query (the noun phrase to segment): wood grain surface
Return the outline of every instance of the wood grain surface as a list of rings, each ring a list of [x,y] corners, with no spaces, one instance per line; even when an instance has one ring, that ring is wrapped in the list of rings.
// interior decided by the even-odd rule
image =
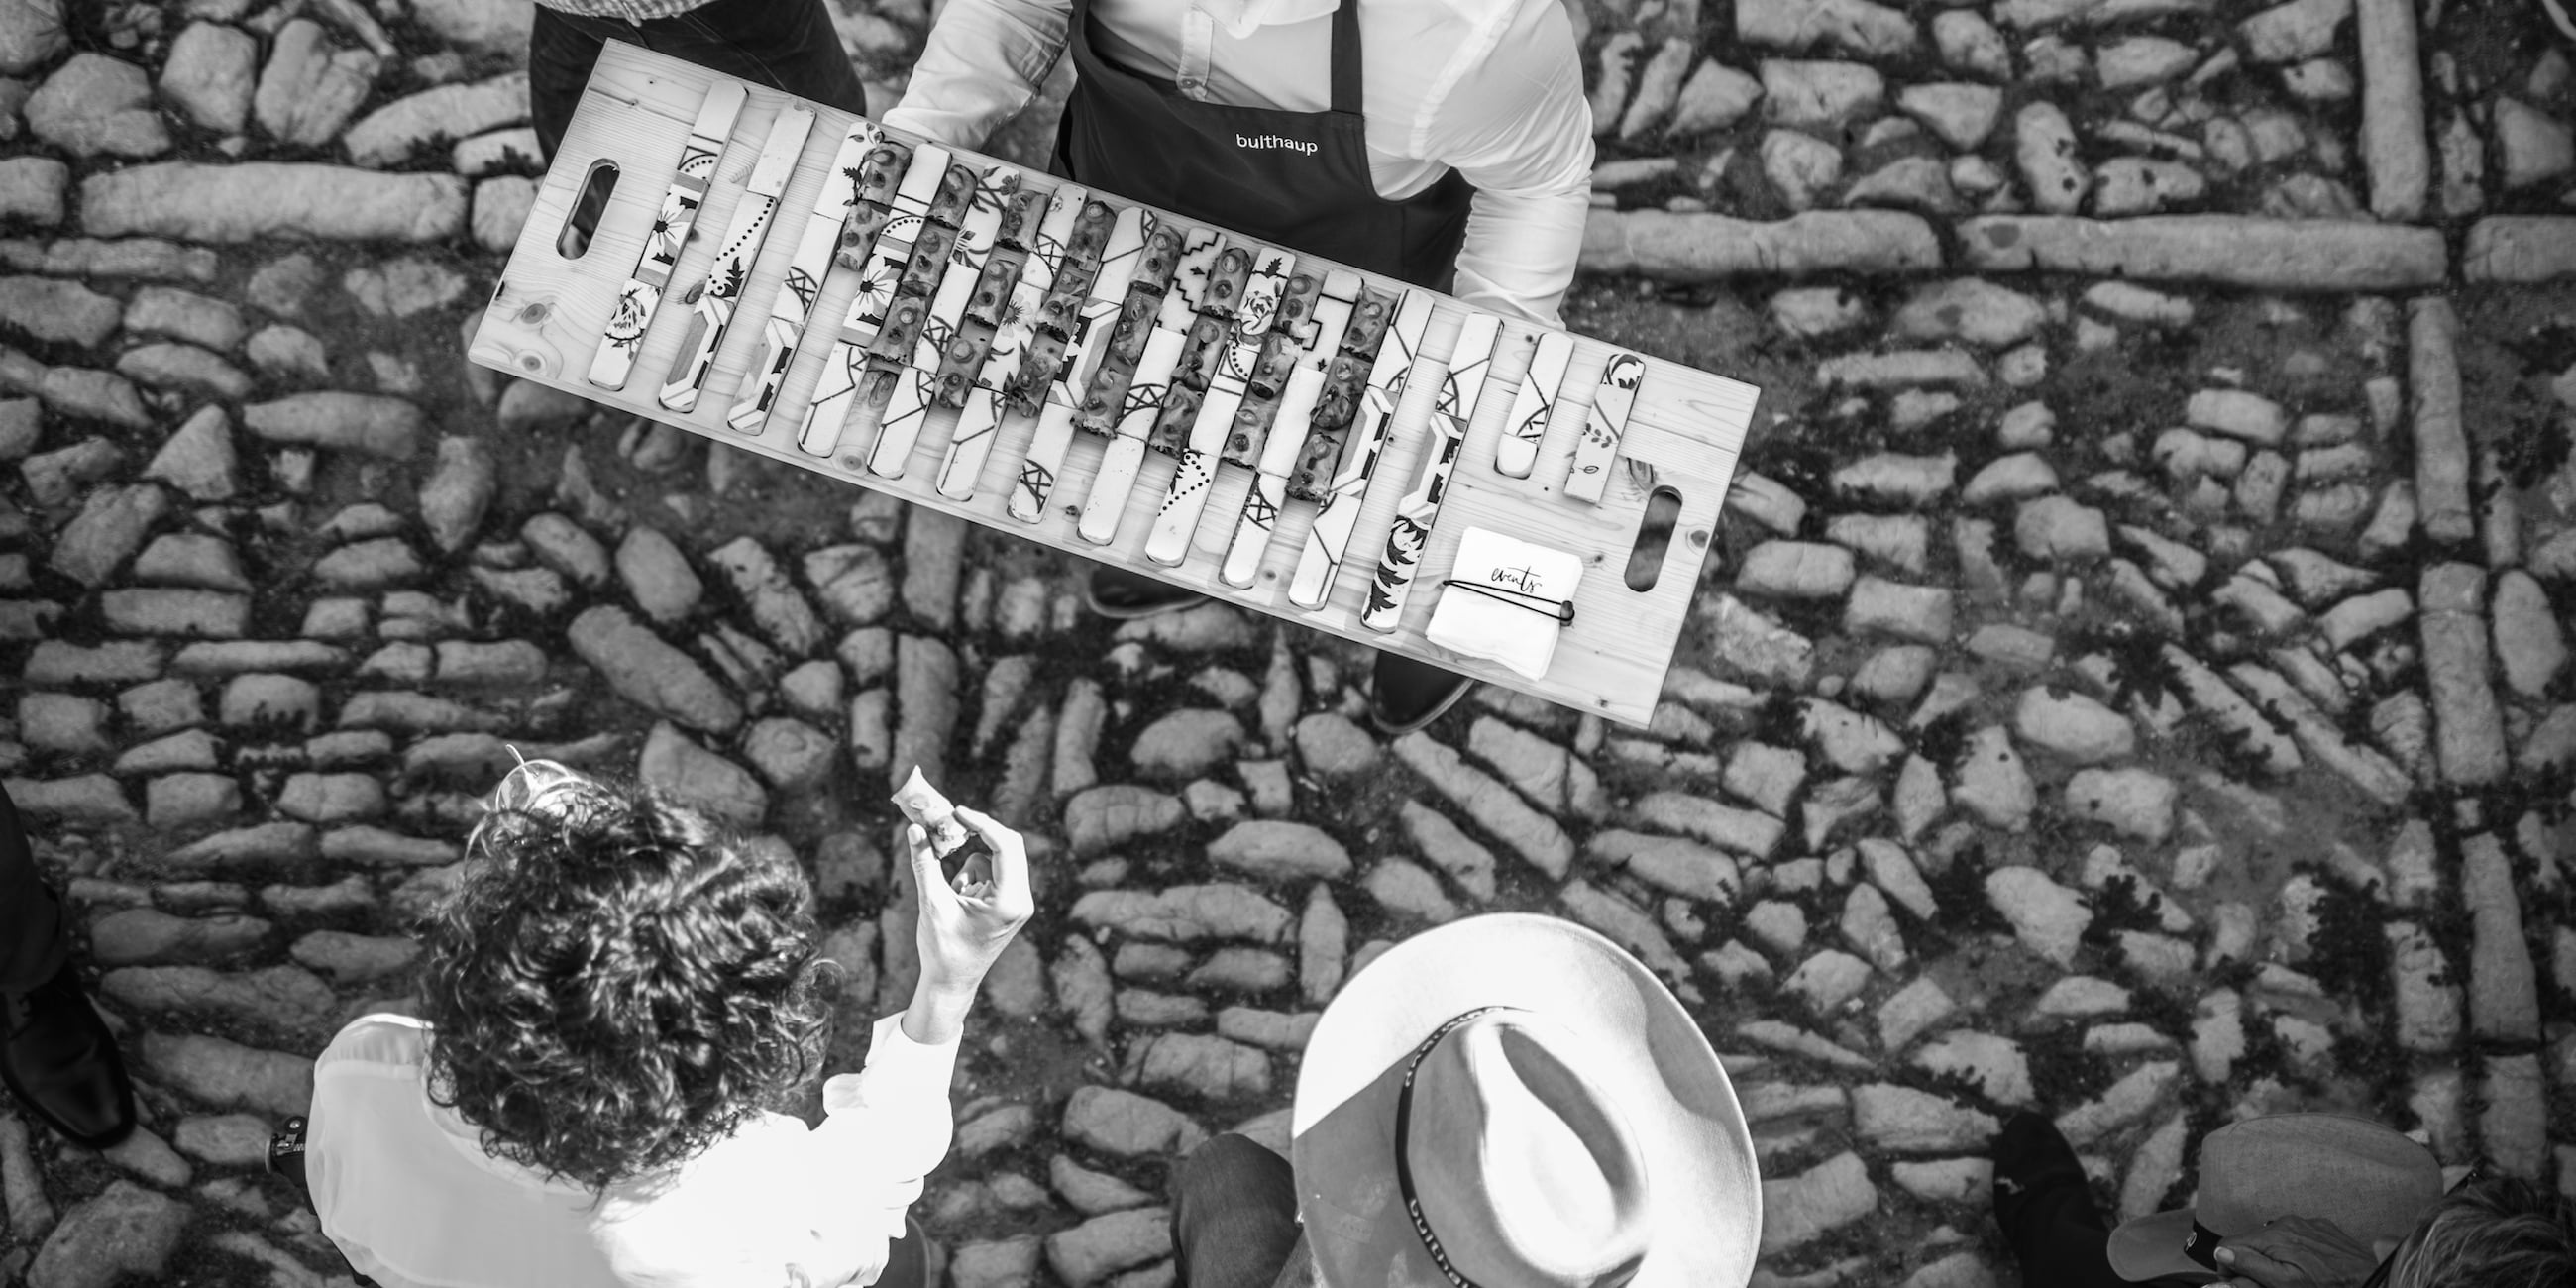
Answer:
[[[1150,452],[1110,545],[1092,545],[1075,530],[1105,440],[1077,434],[1043,519],[1024,523],[1005,513],[1008,492],[1036,422],[1007,417],[972,498],[952,501],[934,489],[957,411],[937,407],[900,479],[881,478],[864,465],[874,427],[854,424],[832,459],[799,451],[795,435],[834,331],[858,282],[843,269],[827,278],[771,418],[757,437],[727,428],[723,418],[760,354],[759,326],[731,328],[693,414],[659,408],[651,394],[687,330],[686,293],[702,282],[717,251],[714,236],[697,235],[679,260],[668,299],[646,336],[626,391],[603,391],[583,378],[619,289],[635,262],[701,98],[720,74],[612,40],[607,46],[468,351],[470,358],[500,370],[839,479],[1374,647],[1386,648],[1634,727],[1647,724],[1688,616],[1759,391],[1752,386],[1651,357],[1612,479],[1600,505],[1567,499],[1563,486],[1593,389],[1616,347],[1576,334],[1554,421],[1527,479],[1499,474],[1495,455],[1530,346],[1509,343],[1527,324],[1506,322],[1507,350],[1487,382],[1400,628],[1390,635],[1363,628],[1359,611],[1398,499],[1414,481],[1439,370],[1469,310],[1446,296],[1439,303],[1329,602],[1311,614],[1288,604],[1286,590],[1315,507],[1289,502],[1254,584],[1236,590],[1217,576],[1252,476],[1239,465],[1222,467],[1191,555],[1175,568],[1154,565],[1142,551],[1176,462]],[[1465,530],[1481,526],[1577,554],[1586,570],[1548,675],[1537,680],[1430,645],[1423,636]],[[772,119],[792,103],[818,116],[740,305],[754,320],[765,316],[851,115],[753,84],[698,220],[700,230],[725,228]],[[575,192],[600,158],[619,166],[618,183],[585,254],[567,260],[555,245]],[[1677,492],[1680,512],[1650,591],[1631,590],[1625,581],[1653,489]],[[1052,190],[1057,179],[1028,170],[1024,184]],[[1300,256],[1300,272],[1338,266]],[[1110,202],[1160,208],[1109,192]]]

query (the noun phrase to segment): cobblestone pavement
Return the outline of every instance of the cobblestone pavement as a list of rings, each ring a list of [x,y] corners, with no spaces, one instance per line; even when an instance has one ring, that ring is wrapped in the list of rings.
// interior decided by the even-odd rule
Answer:
[[[883,784],[910,764],[1034,834],[1041,912],[992,980],[958,1078],[958,1147],[921,1208],[955,1286],[1169,1284],[1159,1193],[1167,1160],[1216,1129],[1279,1140],[1302,1041],[1338,983],[1396,939],[1476,909],[1544,909],[1600,927],[1687,995],[1742,1091],[1767,1173],[1762,1284],[1965,1288],[2015,1279],[1986,1217],[1985,1137],[2016,1107],[2054,1112],[2124,1214],[2188,1194],[2193,1141],[2233,1117],[2300,1106],[2353,1109],[2421,1131],[2444,1160],[2576,1183],[2576,904],[2567,887],[2576,713],[2565,635],[2576,593],[2576,74],[2534,6],[2497,0],[1601,1],[1579,16],[1603,147],[1574,326],[1762,384],[1764,411],[1664,702],[1642,733],[1489,690],[1427,732],[1386,744],[1359,721],[1364,653],[1221,606],[1115,629],[1078,612],[1069,560],[465,367],[459,340],[530,200],[520,0],[0,0],[0,676],[13,677],[0,768],[76,906],[97,989],[142,1077],[146,1131],[99,1157],[0,1109],[0,1282],[334,1285],[346,1270],[257,1160],[270,1124],[305,1102],[310,1055],[347,1016],[403,1003],[410,917],[441,889],[506,742],[664,782],[798,853],[818,876],[846,979],[843,1035],[905,996],[913,966]],[[891,102],[928,14],[916,0],[841,15],[881,103]]]

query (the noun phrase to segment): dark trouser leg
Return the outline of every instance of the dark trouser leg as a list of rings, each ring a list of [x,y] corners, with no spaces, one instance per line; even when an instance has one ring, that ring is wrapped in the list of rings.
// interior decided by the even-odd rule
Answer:
[[[1089,575],[1088,586],[1092,606],[1098,611],[1114,618],[1141,616],[1193,606],[1207,601],[1207,597],[1179,586],[1130,571],[1119,565],[1094,562]]]
[[[643,25],[653,49],[746,80],[764,84],[800,97],[863,115],[867,109],[865,92],[831,22],[823,0],[715,0],[697,8]]]
[[[1993,1194],[1996,1222],[2023,1268],[2025,1284],[2055,1288],[2129,1288],[2110,1268],[2107,1255],[2109,1230],[2093,1198],[2081,1161],[2049,1117],[2025,1110],[2007,1119],[1992,1148],[1995,1171]]]
[[[1386,727],[1409,727],[1432,718],[1465,689],[1465,677],[1441,667],[1383,650],[1376,655],[1371,698],[1373,715]]]
[[[865,91],[833,28],[823,0],[716,0],[697,9],[638,25],[565,15],[538,5],[530,39],[530,91],[533,122],[549,162],[553,158],[607,38],[623,39],[722,73],[856,113],[866,113]]]
[[[535,9],[529,44],[530,105],[533,125],[547,161],[552,161],[601,51],[604,31],[613,29],[609,24],[566,16],[539,3]]]
[[[1230,1133],[1214,1137],[1194,1150],[1174,1168],[1171,1183],[1171,1230],[1181,1288],[1270,1288],[1299,1238],[1293,1170],[1286,1158],[1244,1136]]]
[[[63,967],[68,951],[61,906],[42,885],[14,805],[0,791],[0,992],[25,992],[53,977]]]
[[[2054,1288],[2138,1288],[2114,1273],[2107,1259],[2109,1231],[2088,1190],[2080,1185],[2052,1186],[2031,1197],[2029,1207],[2017,1222],[2021,1237],[2014,1242],[2026,1285]]]
[[[1370,704],[1383,732],[1406,731],[1437,716],[1466,689],[1465,677],[1444,668],[1382,650],[1376,654]],[[1192,606],[1208,598],[1183,588],[1106,563],[1095,563],[1088,577],[1089,600],[1094,610],[1112,618],[1135,618]]]
[[[887,1262],[874,1288],[927,1288],[927,1259],[926,1236],[917,1222],[907,1215],[904,1236],[889,1245]]]
[[[1382,689],[1390,685],[1406,691],[1444,686],[1456,682],[1458,673],[1393,652],[1379,651],[1375,665],[1375,679]]]

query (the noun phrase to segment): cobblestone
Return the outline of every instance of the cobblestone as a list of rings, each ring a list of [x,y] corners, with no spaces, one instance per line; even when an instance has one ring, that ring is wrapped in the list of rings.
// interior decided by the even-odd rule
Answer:
[[[660,427],[627,428],[616,452],[565,443],[592,404],[458,361],[455,348],[533,199],[523,3],[423,0],[401,12],[130,6],[75,51],[31,0],[0,13],[0,126],[42,153],[0,161],[0,378],[2,669],[17,678],[0,766],[75,904],[109,1012],[149,1086],[148,1137],[99,1159],[0,1113],[1,1275],[68,1276],[74,1227],[119,1203],[179,1214],[162,1261],[226,1287],[345,1274],[325,1246],[238,1187],[334,1022],[405,987],[411,917],[452,880],[474,803],[517,748],[674,785],[814,864],[848,1032],[901,1001],[916,967],[877,774],[925,773],[1030,834],[1040,918],[987,982],[993,1011],[961,1054],[960,1154],[919,1208],[959,1285],[1172,1282],[1155,1193],[1165,1161],[1229,1124],[1282,1139],[1298,1051],[1349,973],[1428,924],[1485,911],[1549,911],[1600,928],[1670,980],[1739,1076],[1767,1180],[1762,1283],[1962,1288],[2017,1281],[1985,1214],[1992,1111],[2026,1105],[2062,1119],[2129,1214],[2170,1200],[2210,1114],[2404,1105],[2442,1160],[2549,1174],[2570,1049],[2550,1008],[2576,974],[2576,935],[2556,928],[2559,768],[2576,760],[2565,625],[2576,566],[2576,477],[2544,441],[2576,399],[2560,357],[2515,377],[2510,364],[2576,322],[2566,59],[2545,37],[2462,43],[2463,21],[2545,22],[2368,0],[1737,4],[1706,32],[1684,12],[1574,5],[1600,150],[1570,324],[1754,382],[1764,395],[1661,706],[1640,731],[1486,689],[1456,716],[1391,742],[1363,726],[1365,654],[1222,604],[1109,628],[1079,614],[1075,562]],[[865,76],[899,85],[928,12],[901,3],[842,20]]]
[[[1352,867],[1349,854],[1339,842],[1313,825],[1286,821],[1261,820],[1238,823],[1208,844],[1207,855],[1212,863],[1276,879],[1303,877],[1334,878],[1348,873]]]
[[[698,729],[718,733],[729,732],[742,721],[740,705],[684,654],[659,639],[619,609],[605,606],[588,610],[573,622],[569,633],[572,645],[587,663],[603,672],[610,683],[630,699]]]
[[[1802,1174],[1763,1181],[1765,1219],[1760,1249],[1765,1255],[1795,1249],[1835,1229],[1871,1215],[1879,1206],[1879,1194],[1858,1154],[1844,1152]]]

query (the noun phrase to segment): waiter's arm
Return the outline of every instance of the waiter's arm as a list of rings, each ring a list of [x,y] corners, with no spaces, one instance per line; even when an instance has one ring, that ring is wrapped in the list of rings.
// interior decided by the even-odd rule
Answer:
[[[1574,273],[1582,241],[1594,158],[1592,123],[1573,32],[1560,0],[1518,0],[1451,56],[1429,105],[1421,154],[1456,168],[1476,189],[1453,293],[1471,305],[1556,325],[1560,301]]]
[[[949,0],[929,35],[900,103],[883,117],[888,126],[919,133],[946,145],[980,149],[987,137],[1031,103],[1063,51],[1070,17],[1070,0]]]

